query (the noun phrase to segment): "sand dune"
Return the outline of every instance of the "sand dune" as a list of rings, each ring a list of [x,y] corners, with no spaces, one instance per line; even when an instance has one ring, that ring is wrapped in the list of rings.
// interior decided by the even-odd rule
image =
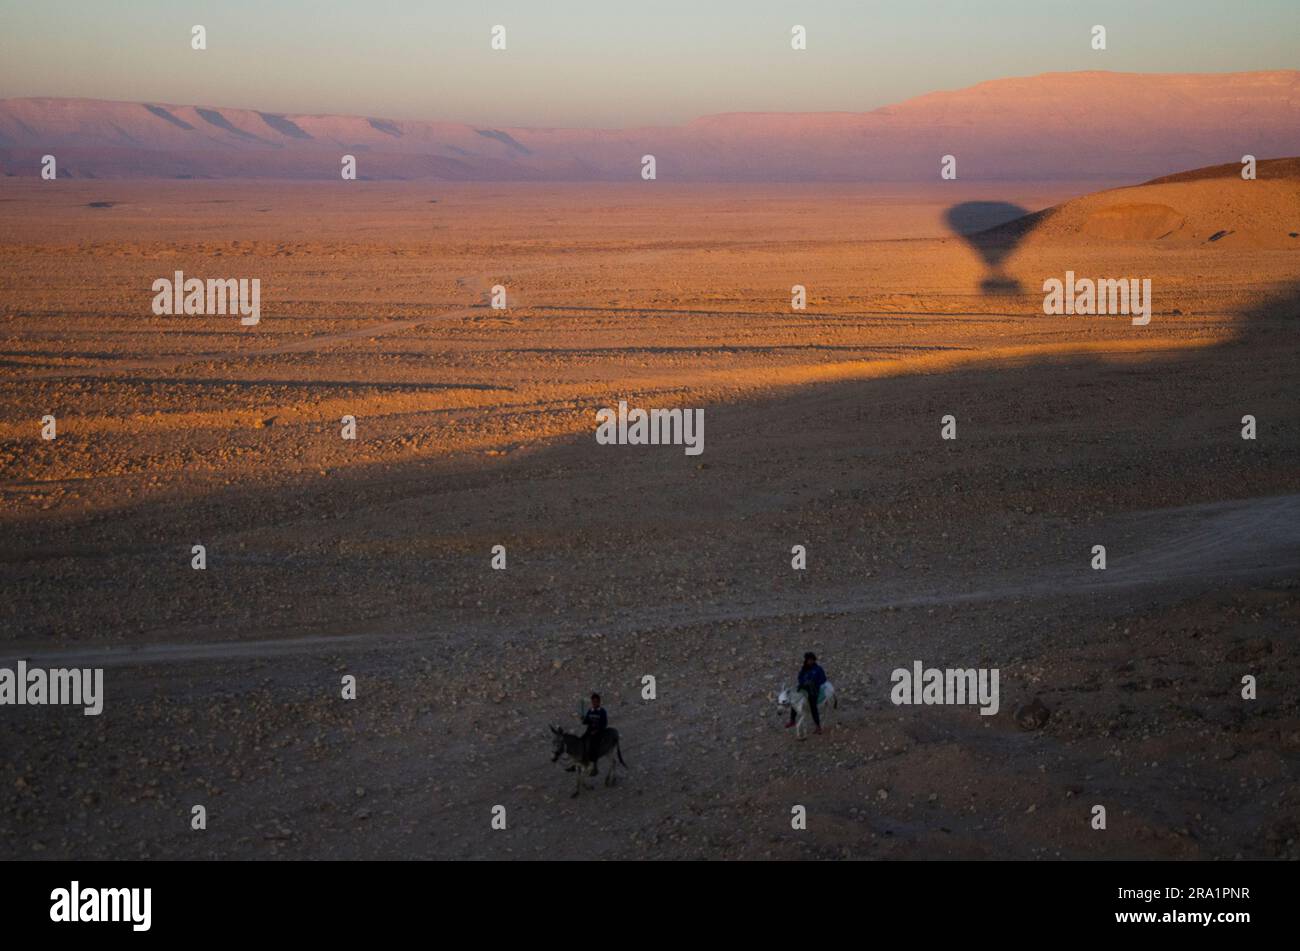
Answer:
[[[266,178],[337,180],[341,153],[356,154],[362,179],[521,180],[638,180],[642,154],[655,154],[661,181],[934,181],[942,154],[959,158],[959,175],[988,180],[1136,180],[1166,171],[1237,159],[1247,153],[1263,157],[1300,153],[1300,72],[1287,70],[1234,74],[1129,74],[1092,71],[990,81],[963,90],[936,92],[866,113],[750,113],[707,116],[678,127],[619,129],[499,128],[358,116],[282,114],[224,107],[71,99],[10,99],[0,101],[0,164],[6,175],[36,175],[41,154],[56,152],[68,177]]]
[[[1259,161],[1256,180],[1242,180],[1240,164],[1229,164],[1162,177],[1146,183],[1087,195],[990,230],[985,236],[992,241],[998,238],[1048,245],[1092,240],[1102,242],[1143,242],[1300,251],[1300,158]]]

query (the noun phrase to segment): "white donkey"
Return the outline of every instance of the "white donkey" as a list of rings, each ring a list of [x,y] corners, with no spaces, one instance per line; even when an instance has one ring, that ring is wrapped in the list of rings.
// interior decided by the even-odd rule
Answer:
[[[795,731],[796,739],[804,739],[807,733],[806,723],[808,711],[807,696],[803,691],[783,686],[777,699],[778,706],[784,713],[792,708],[796,716]],[[828,681],[821,686],[818,704],[820,717],[824,722],[832,709],[837,709],[838,701],[832,684]]]

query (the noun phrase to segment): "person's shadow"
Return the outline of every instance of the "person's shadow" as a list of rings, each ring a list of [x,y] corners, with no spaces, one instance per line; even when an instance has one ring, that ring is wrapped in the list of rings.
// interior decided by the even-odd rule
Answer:
[[[988,268],[988,273],[980,284],[983,294],[1019,294],[1022,290],[1020,283],[1002,271],[1003,263],[1026,233],[1036,224],[1038,216],[1025,217],[1029,214],[1025,208],[1008,202],[986,201],[973,201],[954,205],[947,210],[945,217],[950,228],[980,254]]]

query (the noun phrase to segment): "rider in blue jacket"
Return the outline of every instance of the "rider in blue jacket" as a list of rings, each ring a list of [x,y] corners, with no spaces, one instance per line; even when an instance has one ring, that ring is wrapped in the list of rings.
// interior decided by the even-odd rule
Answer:
[[[815,727],[814,733],[822,733],[821,729],[818,705],[818,699],[821,687],[828,679],[823,669],[817,662],[816,655],[812,652],[805,652],[803,664],[798,676],[798,690],[803,691],[808,698]],[[796,721],[795,711],[792,704],[790,717],[787,727],[793,727]]]

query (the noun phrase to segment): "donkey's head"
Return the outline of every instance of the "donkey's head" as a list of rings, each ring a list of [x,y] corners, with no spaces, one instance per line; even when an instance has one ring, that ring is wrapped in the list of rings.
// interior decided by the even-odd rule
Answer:
[[[560,727],[553,725],[550,728],[552,735],[553,754],[552,763],[556,762],[565,751],[565,733]]]
[[[789,707],[792,701],[790,687],[782,687],[777,698],[777,703],[779,707],[784,708]]]

